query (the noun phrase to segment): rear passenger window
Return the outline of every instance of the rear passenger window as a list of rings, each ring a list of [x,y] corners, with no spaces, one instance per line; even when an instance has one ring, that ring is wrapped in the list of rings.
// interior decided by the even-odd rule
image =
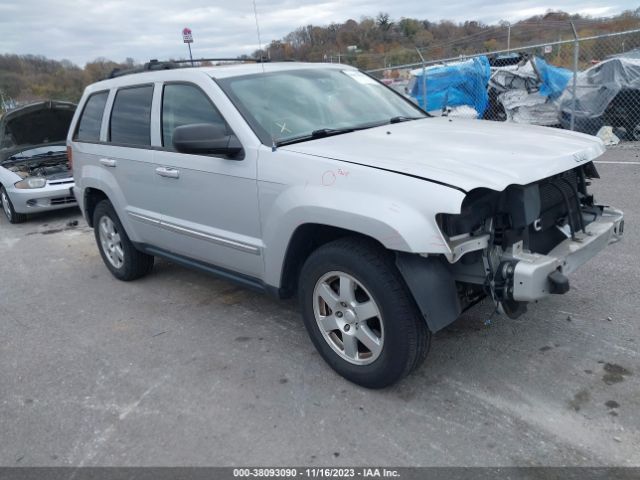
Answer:
[[[147,146],[151,144],[150,137],[151,108],[153,93],[153,85],[139,87],[127,88],[118,91],[115,98],[110,121],[110,142],[118,144],[123,144],[141,146]]]
[[[77,141],[96,142],[100,140],[100,133],[105,105],[108,97],[108,92],[99,92],[91,95],[88,99],[83,110],[74,139]]]
[[[202,123],[213,123],[226,124],[225,120],[211,102],[205,93],[198,88],[192,85],[182,84],[168,84],[164,86],[162,112],[162,125],[163,145],[168,148],[173,148],[172,138],[174,129],[182,125]]]

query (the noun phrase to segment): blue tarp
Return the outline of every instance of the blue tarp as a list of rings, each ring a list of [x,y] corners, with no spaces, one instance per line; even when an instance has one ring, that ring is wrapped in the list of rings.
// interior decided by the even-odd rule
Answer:
[[[566,87],[573,74],[570,70],[564,68],[551,65],[541,58],[535,56],[535,65],[541,80],[540,90],[539,91],[540,95],[546,96],[554,99],[558,97]]]
[[[439,110],[446,106],[458,106],[467,105],[473,107],[478,113],[481,118],[488,105],[488,98],[487,87],[490,76],[490,66],[486,55],[450,65],[426,68],[426,110],[430,111]],[[417,70],[416,75],[416,80],[413,85],[411,95],[420,106],[424,108],[424,96],[422,76],[422,71]]]

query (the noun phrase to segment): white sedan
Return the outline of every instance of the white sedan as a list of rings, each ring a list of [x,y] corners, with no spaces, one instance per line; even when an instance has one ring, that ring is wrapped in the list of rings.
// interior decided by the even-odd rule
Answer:
[[[72,173],[67,156],[65,138],[76,105],[71,103],[47,101],[25,106],[9,112],[0,121],[0,169],[0,200],[4,214],[11,223],[19,223],[25,221],[29,213],[60,209],[77,205],[71,189],[74,183]]]

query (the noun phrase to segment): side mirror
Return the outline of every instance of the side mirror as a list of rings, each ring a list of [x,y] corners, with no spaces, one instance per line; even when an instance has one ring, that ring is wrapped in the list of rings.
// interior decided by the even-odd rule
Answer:
[[[242,146],[236,136],[232,134],[228,134],[226,126],[221,124],[215,124],[204,123],[200,124],[189,124],[178,127],[174,130],[172,139],[174,148],[179,152],[183,153],[198,154],[211,154],[226,155],[233,157],[242,152]]]

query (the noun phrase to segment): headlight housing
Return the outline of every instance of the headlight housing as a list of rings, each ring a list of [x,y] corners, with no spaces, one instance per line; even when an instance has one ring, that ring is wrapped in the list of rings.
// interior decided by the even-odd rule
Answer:
[[[46,183],[46,178],[42,177],[29,177],[15,183],[15,187],[19,189],[34,189],[41,188],[45,187]]]

